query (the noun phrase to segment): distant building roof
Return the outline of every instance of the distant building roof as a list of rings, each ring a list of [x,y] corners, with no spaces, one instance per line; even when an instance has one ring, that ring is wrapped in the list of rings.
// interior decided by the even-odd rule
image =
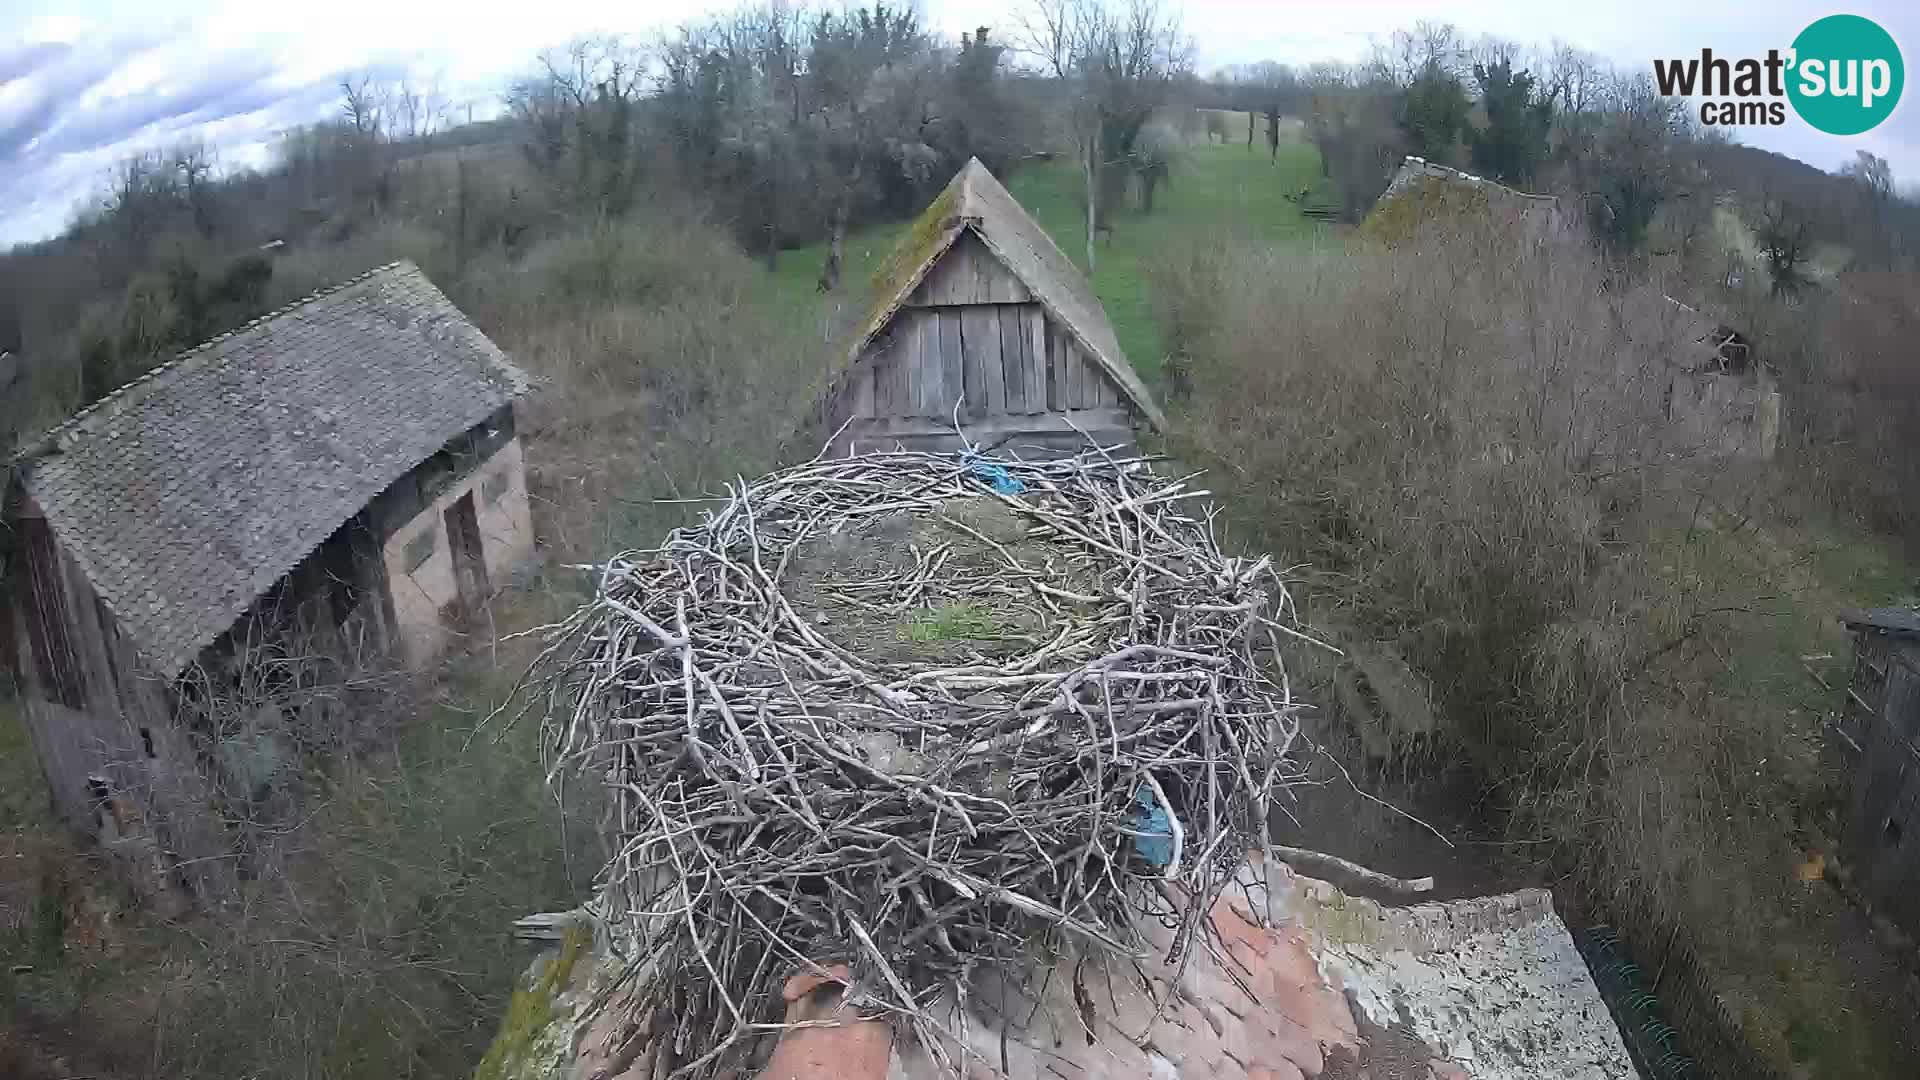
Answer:
[[[1841,613],[1841,619],[1850,629],[1869,629],[1901,636],[1920,636],[1920,611],[1910,608],[1880,608],[1867,610],[1849,609]]]
[[[889,323],[932,268],[965,231],[972,230],[1115,381],[1157,428],[1165,425],[1164,415],[1126,359],[1106,314],[1087,279],[977,157],[967,163],[910,229],[877,278],[875,304],[849,352],[850,364]]]
[[[401,261],[376,269],[207,342],[103,398],[50,433],[22,462],[25,489],[40,507],[54,533],[156,673],[175,675],[260,596],[374,497],[458,435],[527,391],[528,379],[411,264]]]
[[[1522,192],[1490,180],[1410,154],[1402,162],[1379,201],[1384,203],[1409,190],[1422,179],[1432,179],[1480,187],[1498,195],[1519,200],[1527,200],[1550,206],[1558,202],[1554,196]]]

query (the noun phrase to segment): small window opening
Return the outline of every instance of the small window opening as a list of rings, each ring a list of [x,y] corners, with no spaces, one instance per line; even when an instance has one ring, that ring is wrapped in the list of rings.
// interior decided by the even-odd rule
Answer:
[[[151,730],[147,727],[141,727],[139,731],[146,757],[150,759],[157,757]]]
[[[403,560],[405,573],[412,574],[434,555],[437,545],[437,530],[430,528],[406,543],[403,549]]]

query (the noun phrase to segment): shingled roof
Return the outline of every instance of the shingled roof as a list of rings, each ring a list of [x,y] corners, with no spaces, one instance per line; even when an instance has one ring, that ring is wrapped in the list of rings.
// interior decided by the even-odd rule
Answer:
[[[57,428],[21,463],[24,485],[61,543],[156,673],[174,676],[268,589],[378,494],[446,444],[528,390],[528,379],[408,261],[375,269],[207,342],[109,395]]]
[[[863,350],[889,323],[936,263],[970,229],[1024,283],[1042,305],[1112,377],[1156,427],[1164,427],[1164,416],[1124,355],[1112,327],[1088,280],[985,166],[976,158],[970,160],[920,217],[876,277],[876,303],[848,353],[850,363],[857,360]]]

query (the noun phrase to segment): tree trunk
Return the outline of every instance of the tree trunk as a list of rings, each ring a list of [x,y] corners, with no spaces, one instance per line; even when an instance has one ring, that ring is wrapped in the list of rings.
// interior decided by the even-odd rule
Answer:
[[[1097,209],[1099,180],[1098,175],[1098,163],[1100,152],[1100,130],[1097,121],[1090,131],[1085,160],[1085,180],[1087,211],[1086,259],[1088,276],[1092,275],[1095,269],[1095,243],[1098,219]]]
[[[827,256],[816,284],[817,291],[824,294],[837,291],[840,281],[845,236],[849,217],[851,200],[862,179],[863,173],[862,163],[857,161],[836,206]]]
[[[1255,111],[1250,108],[1247,112],[1247,129],[1246,148],[1250,152],[1253,144],[1255,125]]]
[[[470,214],[470,183],[468,173],[468,162],[456,152],[455,173],[457,193],[455,250],[455,264],[458,272],[464,272],[467,264]]]
[[[846,220],[845,202],[837,209],[827,255],[817,283],[817,291],[824,294],[837,291],[840,282],[842,258]]]

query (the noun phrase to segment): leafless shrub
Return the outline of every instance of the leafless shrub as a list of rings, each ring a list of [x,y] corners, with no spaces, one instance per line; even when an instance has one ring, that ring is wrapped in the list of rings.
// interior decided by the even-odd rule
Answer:
[[[1754,303],[1749,312],[1765,351],[1762,356],[1781,370],[1787,398],[1786,448],[1812,490],[1826,493],[1834,505],[1878,531],[1897,537],[1910,550],[1920,550],[1920,457],[1912,450],[1920,441],[1920,374],[1911,361],[1912,342],[1920,329],[1920,279],[1898,272],[1857,272],[1842,276],[1831,290],[1810,295],[1800,304]]]
[[[481,727],[497,689],[478,665],[457,661],[439,685],[378,670],[350,671],[335,660],[257,642],[222,673],[201,679],[207,695],[190,695],[218,796],[214,801],[244,871],[238,887],[220,906],[166,929],[157,963],[140,977],[156,990],[152,1014],[139,1016],[155,1075],[372,1076],[464,1074],[491,1036],[523,957],[505,942],[510,921],[529,911],[570,904],[600,856],[583,851],[591,830],[563,824],[566,811],[544,787],[535,732]],[[355,753],[317,754],[308,742],[331,743],[354,734],[364,740]],[[330,714],[335,722],[316,732],[315,714]]]
[[[1727,760],[1759,760],[1772,733],[1725,724],[1726,717],[1669,695],[1664,679],[1738,602],[1727,591],[1754,585],[1695,574],[1664,541],[1704,470],[1668,437],[1661,398],[1682,333],[1658,291],[1611,279],[1590,241],[1567,225],[1528,233],[1488,221],[1429,224],[1405,246],[1312,252],[1197,252],[1162,275],[1194,385],[1184,449],[1231,480],[1237,521],[1260,549],[1292,552],[1318,574],[1306,598],[1308,618],[1393,647],[1431,682],[1452,752],[1465,762],[1517,835],[1552,841],[1522,849],[1563,862],[1601,895],[1652,892],[1668,909],[1691,904],[1721,861],[1703,854],[1750,848],[1767,781],[1720,767]]]
[[[544,539],[562,554],[604,550],[607,544],[656,534],[682,517],[684,507],[653,502],[710,495],[737,475],[764,471],[802,415],[829,356],[827,347],[809,330],[813,320],[770,299],[757,269],[691,206],[668,202],[637,211],[624,220],[585,224],[543,243],[518,264],[497,260],[475,266],[458,298],[500,344],[544,383],[525,411],[526,431],[541,448],[532,465]]]

